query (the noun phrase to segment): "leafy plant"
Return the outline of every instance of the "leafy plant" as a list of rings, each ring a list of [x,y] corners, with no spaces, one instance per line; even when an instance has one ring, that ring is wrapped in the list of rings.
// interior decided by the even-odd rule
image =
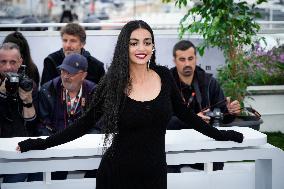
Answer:
[[[218,78],[223,88],[226,95],[236,99],[242,103],[247,85],[247,74],[246,70],[248,66],[248,61],[242,57],[244,55],[243,48],[246,45],[251,45],[253,37],[256,35],[260,28],[259,24],[255,23],[255,19],[260,17],[260,14],[255,11],[255,6],[267,1],[265,0],[257,0],[255,4],[250,5],[244,1],[237,3],[232,0],[201,0],[192,8],[188,8],[187,12],[180,22],[179,34],[181,38],[186,32],[191,33],[196,33],[202,35],[203,41],[198,47],[199,54],[203,56],[205,48],[212,47],[217,47],[223,51],[226,61],[226,65],[218,70]],[[192,0],[175,0],[175,5],[181,8],[187,8],[188,3]],[[163,0],[163,2],[171,2],[171,0]]]
[[[218,69],[218,80],[223,89],[224,92],[226,96],[230,96],[233,99],[238,99],[239,102],[243,103],[244,98],[247,93],[246,89],[250,78],[250,69],[249,71],[250,62],[245,58],[244,54],[238,53],[233,60],[223,66],[222,68]]]

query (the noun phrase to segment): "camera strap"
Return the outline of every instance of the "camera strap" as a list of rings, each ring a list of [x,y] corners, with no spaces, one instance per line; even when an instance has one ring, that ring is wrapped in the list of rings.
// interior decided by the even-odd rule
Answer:
[[[201,105],[202,101],[201,93],[199,89],[199,85],[197,79],[194,78],[193,81],[193,86],[195,93],[196,99],[200,109],[201,111],[202,107]]]

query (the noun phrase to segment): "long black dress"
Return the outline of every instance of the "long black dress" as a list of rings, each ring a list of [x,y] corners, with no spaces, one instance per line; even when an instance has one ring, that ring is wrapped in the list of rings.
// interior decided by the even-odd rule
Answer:
[[[184,122],[190,122],[195,125],[195,129],[209,136],[218,140],[233,140],[241,142],[242,138],[241,134],[231,138],[224,133],[212,127],[208,127],[199,117],[187,110],[184,106],[168,69],[157,65],[154,69],[161,79],[161,90],[158,96],[153,100],[142,102],[126,97],[120,115],[118,124],[120,133],[116,135],[111,146],[104,155],[98,170],[96,182],[97,189],[167,189],[167,175],[165,149],[165,136],[166,126],[173,112]],[[45,140],[41,140],[32,142],[24,141],[19,144],[22,151],[33,149],[42,149],[57,145],[71,140],[83,135],[94,122],[93,117],[93,111],[81,119],[77,125],[69,127],[60,134],[52,136]]]

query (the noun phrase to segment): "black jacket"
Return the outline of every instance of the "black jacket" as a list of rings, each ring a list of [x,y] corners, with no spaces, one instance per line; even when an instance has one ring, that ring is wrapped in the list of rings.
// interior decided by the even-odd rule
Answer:
[[[39,92],[39,117],[41,124],[39,125],[39,129],[47,127],[55,132],[62,130],[68,125],[69,125],[68,121],[74,120],[78,118],[82,113],[86,111],[87,107],[90,105],[92,96],[96,86],[93,82],[86,80],[83,81],[82,86],[82,94],[79,107],[75,114],[72,118],[67,115],[66,103],[63,99],[62,88],[62,81],[60,77],[57,77],[52,80],[44,84],[41,88]]]
[[[225,98],[224,93],[217,81],[212,75],[212,74],[207,73],[201,68],[197,66],[196,67],[192,84],[193,89],[195,93],[195,95],[192,102],[193,106],[192,110],[196,113],[198,113],[203,109],[211,106],[210,110],[213,111],[215,107],[220,108],[221,112],[225,114],[224,118],[222,122],[224,123],[228,123],[233,121],[235,117],[234,115],[228,114],[228,110],[226,106],[226,102],[224,100]],[[175,67],[171,69],[172,74],[176,82],[178,88],[180,88],[181,82],[183,86],[187,84],[182,83],[179,78],[176,67]],[[223,103],[218,103],[221,102]]]
[[[61,49],[47,56],[44,60],[44,64],[41,81],[41,86],[45,83],[51,80],[60,75],[60,73],[58,69],[57,70],[57,66],[61,65],[65,57],[62,47]],[[82,49],[81,53],[83,56],[87,58],[88,64],[88,74],[86,78],[86,79],[91,81],[97,84],[101,78],[105,73],[104,66],[104,64],[92,56],[91,56],[89,52],[84,49]]]
[[[22,115],[23,108],[22,104],[22,100],[20,98],[18,94],[14,97],[5,95],[1,93],[0,96],[0,138],[13,137],[21,137],[34,136],[36,132],[37,118],[37,116],[32,119],[24,119]],[[34,84],[33,97],[33,103],[36,111],[37,113],[38,108],[37,104],[38,100],[38,93],[36,84]]]

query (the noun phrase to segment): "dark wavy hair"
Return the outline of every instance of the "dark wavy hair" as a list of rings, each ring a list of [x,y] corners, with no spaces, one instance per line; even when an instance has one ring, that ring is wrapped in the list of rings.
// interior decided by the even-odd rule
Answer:
[[[33,61],[31,57],[31,55],[29,45],[26,39],[21,32],[16,31],[7,35],[4,40],[3,43],[11,42],[17,44],[19,47],[22,59],[23,59],[23,65],[26,65],[27,68],[26,71],[29,78],[33,79],[37,86],[39,86],[40,75],[37,67]]]
[[[131,33],[135,30],[140,28],[145,29],[150,32],[152,39],[152,43],[155,44],[153,32],[150,26],[145,22],[141,20],[136,20],[128,22],[122,29],[118,37],[117,43],[115,48],[112,62],[106,74],[98,85],[96,90],[94,99],[95,103],[99,103],[103,98],[103,103],[101,104],[103,108],[103,127],[102,131],[106,134],[106,138],[105,142],[111,140],[110,135],[118,133],[118,120],[120,115],[120,111],[123,106],[126,95],[130,93],[132,86],[129,71],[129,44]],[[155,52],[153,52],[150,62],[150,68],[152,68],[156,65],[156,61]]]
[[[77,36],[78,36],[80,40],[84,45],[86,42],[86,33],[84,27],[83,27],[77,23],[68,23],[68,24],[61,28],[60,33],[60,34],[62,38],[64,34],[72,35]]]
[[[193,48],[194,50],[194,55],[196,55],[196,48],[195,46],[191,41],[187,40],[182,40],[178,42],[174,45],[173,50],[173,57],[176,57],[176,51],[180,50],[183,51],[188,50],[186,49]]]

